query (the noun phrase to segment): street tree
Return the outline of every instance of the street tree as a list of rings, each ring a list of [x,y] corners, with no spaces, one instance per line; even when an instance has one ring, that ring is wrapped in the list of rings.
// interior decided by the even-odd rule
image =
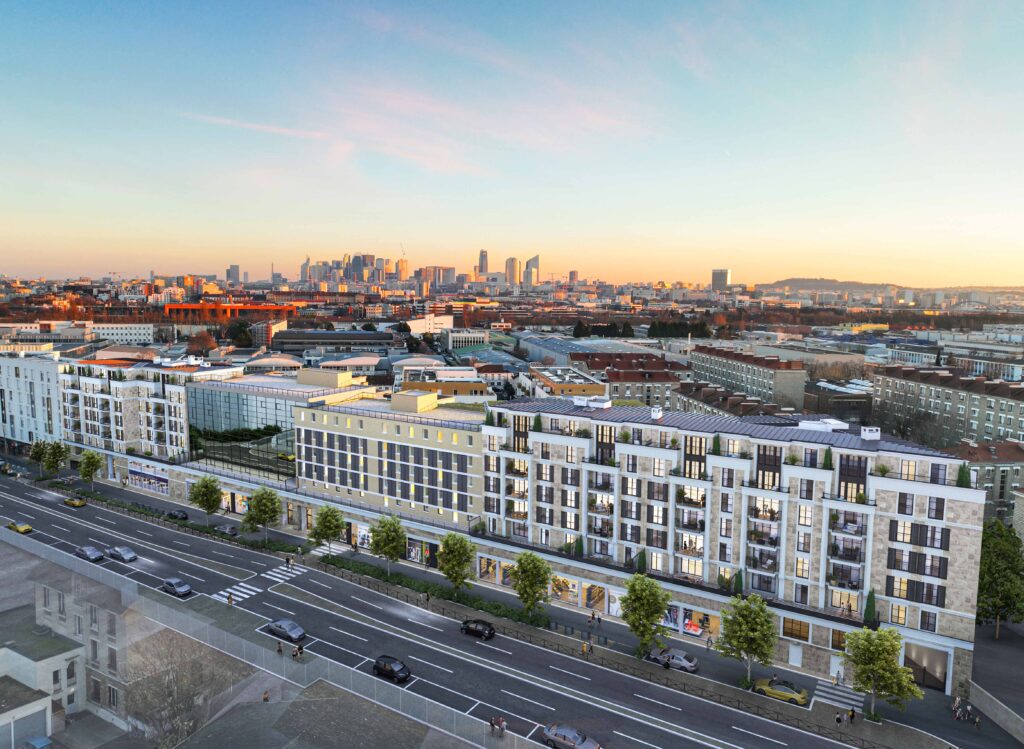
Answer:
[[[261,487],[255,491],[248,501],[247,510],[242,521],[242,528],[248,532],[254,532],[262,527],[264,531],[264,540],[267,540],[269,527],[279,525],[281,513],[281,501],[276,491],[267,487]]]
[[[746,666],[746,677],[744,683],[748,688],[752,683],[752,667],[755,662],[766,666],[771,664],[778,635],[774,616],[760,596],[752,595],[745,598],[736,594],[722,611],[720,633],[715,645],[716,650],[726,656],[740,661]]]
[[[1024,618],[1024,545],[1016,532],[998,519],[992,519],[985,524],[982,535],[976,616],[979,623],[995,623],[995,639],[999,639],[1001,622],[1021,622]]]
[[[332,552],[331,546],[333,542],[340,541],[345,528],[344,518],[340,510],[333,506],[325,505],[318,510],[313,525],[308,534],[310,540],[319,546],[326,543],[328,547],[328,553]]]
[[[90,482],[90,488],[94,489],[94,481],[96,473],[101,469],[103,461],[99,454],[91,450],[87,450],[81,455],[79,465],[79,475],[82,480]]]
[[[438,567],[448,580],[456,591],[463,587],[470,587],[469,580],[472,574],[473,564],[476,551],[476,545],[463,535],[455,532],[446,534],[442,541],[438,557]]]
[[[535,553],[527,551],[518,555],[517,561],[511,572],[513,585],[527,615],[532,614],[539,604],[547,601],[552,572],[550,565],[543,559]]]
[[[407,536],[399,518],[393,515],[382,518],[370,531],[370,547],[371,553],[385,558],[387,562],[387,573],[390,578],[391,564],[402,558],[407,548]]]
[[[45,469],[48,473],[57,474],[64,465],[70,453],[69,448],[62,442],[58,441],[47,442],[45,456],[43,463]]]
[[[211,515],[215,514],[221,507],[222,497],[222,490],[218,481],[215,477],[207,475],[202,477],[189,488],[188,502],[205,512],[208,526]]]
[[[661,647],[666,630],[662,624],[671,595],[655,580],[643,574],[634,574],[626,583],[626,593],[621,599],[622,617],[639,641],[636,653],[638,658],[646,656],[655,644]]]
[[[890,704],[903,710],[908,699],[923,699],[923,692],[914,682],[912,669],[900,664],[902,637],[895,628],[868,629],[867,627],[846,633],[845,642],[846,650],[842,655],[844,662],[852,672],[851,682],[853,690],[871,695],[870,716],[876,716],[876,698],[880,697]]]
[[[42,475],[43,465],[46,459],[48,447],[46,441],[38,440],[32,443],[29,454],[30,460],[38,464],[39,476],[41,479]]]

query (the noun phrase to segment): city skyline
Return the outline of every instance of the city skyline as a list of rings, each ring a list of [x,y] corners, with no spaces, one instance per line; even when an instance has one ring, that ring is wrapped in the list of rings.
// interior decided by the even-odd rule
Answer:
[[[8,12],[0,43],[8,68],[20,71],[4,85],[11,112],[0,124],[6,154],[0,169],[0,246],[6,273],[51,276],[143,272],[157,264],[217,273],[233,262],[250,269],[276,265],[292,278],[302,257],[361,252],[398,257],[403,244],[412,266],[446,263],[470,271],[480,247],[493,258],[545,256],[545,273],[623,280],[705,280],[715,267],[732,267],[738,282],[757,283],[793,276],[886,280],[907,285],[991,284],[1024,276],[1020,179],[1024,154],[1016,128],[1024,103],[1013,95],[1024,14],[1019,6],[869,5],[855,13],[838,7],[741,5],[596,7],[584,16],[571,8],[442,6],[429,11],[399,4],[290,8],[225,4],[198,14],[182,7],[130,14],[68,6],[61,14],[24,3]]]

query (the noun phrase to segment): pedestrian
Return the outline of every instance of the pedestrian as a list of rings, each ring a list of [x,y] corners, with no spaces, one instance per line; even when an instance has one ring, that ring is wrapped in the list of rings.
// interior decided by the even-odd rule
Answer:
[[[298,647],[293,647],[292,654],[292,656],[293,660],[297,659],[299,654]]]
[[[286,556],[285,561],[286,568],[289,569],[291,568],[292,561],[290,556]]]
[[[499,732],[499,737],[502,737],[504,735],[507,725],[507,721],[504,717],[500,717],[498,726]]]
[[[972,706],[968,703],[966,706],[966,716],[968,720],[973,720],[973,710]]]
[[[856,717],[856,712],[854,707],[850,707],[848,715],[849,723],[851,726],[853,725]]]
[[[600,626],[602,622],[602,618],[600,614],[598,612],[597,617],[597,622],[598,626]]]
[[[837,686],[838,684],[838,675],[839,677],[838,670],[832,677],[832,682],[833,686]]]
[[[595,622],[595,612],[592,608],[590,612],[589,622],[592,624]]]
[[[581,654],[583,657],[587,657],[587,644],[584,640],[581,644]]]
[[[844,675],[841,669],[837,669],[836,675],[836,679],[839,684],[845,685]]]
[[[773,672],[773,674],[770,680],[769,685],[773,687],[778,680],[778,677],[777,672]]]
[[[709,652],[713,646],[713,639],[710,633],[706,639],[706,652]]]
[[[427,607],[429,607],[431,599],[431,595],[429,591],[429,589],[426,593],[426,603]]]
[[[835,720],[837,727],[841,726],[843,722],[843,718],[841,713],[837,711],[835,715]]]
[[[279,655],[283,655],[283,648],[281,643],[280,640],[277,644],[277,652]]]
[[[298,654],[300,661],[304,653],[304,648],[302,644],[298,645]]]
[[[269,702],[270,697],[269,692],[268,690],[265,690],[263,694],[262,701],[265,703]]]
[[[234,601],[233,596],[231,592],[228,592],[227,597],[227,602],[229,606],[233,606]]]
[[[489,720],[490,731],[493,736],[497,725],[497,718],[492,716]]]
[[[981,726],[981,722],[980,713],[975,715],[974,724],[977,731],[980,731]]]

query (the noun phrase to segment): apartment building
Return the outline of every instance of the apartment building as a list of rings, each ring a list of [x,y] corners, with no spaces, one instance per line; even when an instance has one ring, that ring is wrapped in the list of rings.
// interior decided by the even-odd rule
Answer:
[[[109,453],[158,457],[167,460],[179,460],[188,454],[188,416],[186,402],[186,386],[188,382],[242,376],[243,368],[239,366],[214,366],[192,357],[182,360],[139,361],[131,359],[86,359],[61,362],[60,383],[63,439],[73,446],[82,449],[96,448]]]
[[[801,408],[807,376],[803,361],[798,360],[785,360],[772,356],[760,356],[711,346],[697,345],[690,353],[690,364],[696,376],[729,389],[784,406]]]
[[[460,403],[484,403],[497,399],[490,386],[480,375],[474,367],[414,366],[404,366],[396,369],[394,389],[402,391],[430,391],[441,397],[453,398]]]
[[[795,409],[781,407],[777,404],[765,402],[758,398],[753,398],[743,393],[734,393],[720,386],[705,382],[686,382],[678,384],[672,394],[670,410],[716,416],[758,416],[795,413]]]
[[[551,399],[492,406],[494,426],[484,425],[484,519],[489,537],[556,554],[553,596],[562,602],[615,614],[628,572],[641,567],[662,581],[673,596],[665,624],[682,635],[717,636],[725,587],[741,572],[743,590],[766,597],[780,620],[778,660],[825,676],[838,670],[845,632],[861,626],[867,592],[874,590],[881,623],[899,628],[906,641],[905,660],[922,684],[948,691],[970,675],[977,573],[985,492],[953,485],[960,461],[940,452],[882,438],[878,430],[838,431],[835,422],[806,422],[796,426],[767,426],[731,418],[667,412],[654,408],[611,407],[605,399]],[[505,583],[515,555],[495,554],[480,556],[480,577]],[[539,415],[542,431],[533,431]]]
[[[1024,440],[1024,384],[962,376],[945,369],[923,369],[899,366],[887,366],[873,377],[874,388],[872,410],[876,417],[895,423],[917,424],[918,430],[927,430],[929,441],[935,444],[953,445],[961,440],[986,441],[1005,439]]]
[[[1016,529],[1019,535],[1024,536],[1024,523],[1018,522],[1016,515],[1016,501],[1024,490],[1024,447],[1019,441],[1002,440],[981,443],[966,442],[949,449],[948,453],[967,463],[978,477],[978,488],[986,491],[985,519],[997,518]]]
[[[521,388],[536,397],[559,396],[600,396],[605,394],[605,385],[594,377],[576,368],[555,366],[531,366],[526,374],[521,374],[518,378]]]
[[[28,353],[18,352],[0,354],[0,436],[11,449],[21,449],[38,440],[52,441],[62,439],[58,354],[52,352]]]
[[[615,400],[637,400],[649,406],[659,406],[667,409],[671,407],[676,389],[681,384],[676,374],[668,370],[619,370],[609,369],[606,373],[606,396]]]
[[[443,348],[447,351],[477,346],[484,346],[488,344],[490,335],[488,330],[484,329],[456,328],[449,328],[441,331],[440,336],[440,341]]]

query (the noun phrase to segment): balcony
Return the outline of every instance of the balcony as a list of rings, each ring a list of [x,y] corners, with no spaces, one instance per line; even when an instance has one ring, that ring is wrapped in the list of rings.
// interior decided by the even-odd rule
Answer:
[[[748,518],[775,523],[781,521],[781,511],[768,508],[761,508],[754,506],[748,508]]]
[[[703,558],[704,554],[704,549],[703,545],[690,543],[676,543],[675,552],[680,555],[696,558]]]
[[[748,535],[748,543],[759,546],[774,548],[778,547],[778,537],[770,535],[757,531],[750,531]]]
[[[614,527],[610,524],[591,524],[588,528],[588,534],[598,536],[604,538],[609,538],[613,537],[614,531]]]
[[[693,507],[704,508],[706,503],[706,494],[703,494],[698,497],[694,497],[686,494],[685,492],[677,491],[675,496],[677,504]]]
[[[747,568],[751,571],[761,572],[761,574],[772,575],[776,574],[777,570],[777,560],[774,554],[768,553],[759,553],[750,555],[747,559]]]
[[[829,548],[829,557],[834,560],[852,564],[859,564],[864,562],[864,554],[863,549],[851,547],[844,547],[832,542]]]
[[[865,493],[861,492],[851,499],[842,494],[828,493],[823,493],[821,499],[827,501],[832,501],[857,504],[869,506],[875,506],[876,503],[874,498],[869,498]]]
[[[676,528],[681,530],[684,529],[703,533],[705,529],[705,522],[702,518],[694,517],[690,517],[683,519],[677,519]]]
[[[861,579],[838,577],[829,577],[829,584],[832,588],[856,591],[860,591],[863,587],[863,582]]]
[[[615,509],[611,503],[600,503],[594,502],[590,504],[588,509],[590,514],[595,515],[612,515]]]
[[[789,489],[778,482],[768,482],[752,480],[742,482],[742,486],[746,488],[767,491],[782,493],[788,493]]]
[[[528,474],[528,469],[517,467],[514,461],[508,461],[506,464],[506,474],[519,477],[526,477]]]
[[[505,494],[506,497],[525,499],[527,496],[527,492],[524,490],[516,490],[514,486],[510,484],[511,485],[506,485]]]
[[[607,480],[605,481],[600,481],[592,483],[590,487],[592,490],[602,492],[609,493],[614,492],[614,482]]]
[[[865,537],[867,530],[867,526],[863,523],[854,522],[840,518],[838,519],[830,519],[829,530],[835,533],[858,537]]]

